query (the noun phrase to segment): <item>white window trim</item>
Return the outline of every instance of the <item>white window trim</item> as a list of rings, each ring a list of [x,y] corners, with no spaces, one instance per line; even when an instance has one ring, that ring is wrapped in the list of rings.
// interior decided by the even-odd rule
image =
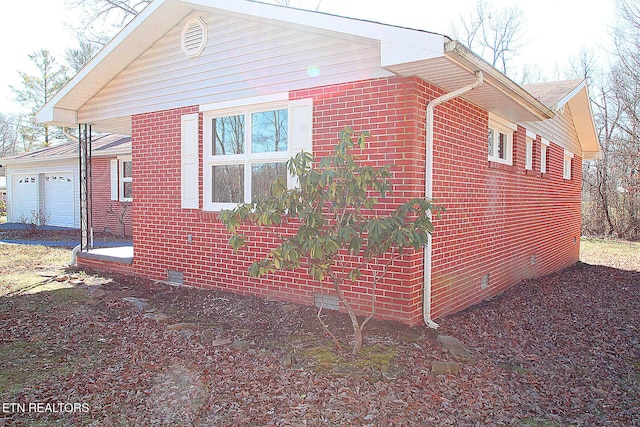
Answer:
[[[287,162],[292,156],[290,140],[288,142],[287,151],[259,153],[251,153],[250,139],[245,136],[245,153],[236,155],[213,155],[211,143],[213,135],[212,122],[213,118],[245,114],[245,132],[249,132],[251,128],[251,113],[289,108],[287,102],[278,101],[258,104],[253,104],[249,101],[245,100],[236,106],[225,104],[227,108],[208,111],[203,114],[204,126],[203,132],[204,144],[203,170],[204,180],[204,211],[219,211],[225,209],[234,209],[238,203],[217,203],[212,201],[212,166],[231,164],[244,164],[244,203],[251,203],[251,165],[259,163]]]
[[[540,160],[540,171],[543,175],[547,173],[547,163],[548,155],[547,153],[550,142],[542,137],[541,141]]]
[[[572,159],[574,158],[574,154],[570,152],[565,150],[564,152],[563,163],[563,178],[567,180],[573,179],[572,178]]]
[[[118,178],[119,200],[122,202],[132,202],[134,198],[128,198],[124,197],[124,184],[128,182],[133,182],[132,177],[123,177],[124,171],[123,162],[132,162],[132,156],[118,156]]]
[[[489,116],[489,123],[488,128],[494,130],[494,140],[492,141],[493,147],[493,153],[497,153],[500,132],[506,136],[506,141],[505,148],[506,158],[501,158],[495,155],[488,155],[488,161],[509,165],[513,165],[513,133],[517,128],[518,126],[501,117],[490,113]]]
[[[525,170],[532,170],[533,168],[533,141],[534,140],[529,137],[526,138],[525,155]]]

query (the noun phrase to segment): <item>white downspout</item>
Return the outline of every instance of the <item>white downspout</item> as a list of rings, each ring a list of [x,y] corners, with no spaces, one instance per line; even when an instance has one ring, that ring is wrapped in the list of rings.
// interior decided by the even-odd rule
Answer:
[[[426,127],[425,168],[425,196],[428,200],[433,198],[433,149],[434,127],[434,110],[438,105],[457,97],[479,86],[483,83],[483,72],[479,70],[475,72],[476,80],[471,84],[436,98],[429,102],[426,109]],[[438,329],[438,324],[431,319],[431,297],[432,291],[431,274],[432,252],[432,238],[429,234],[427,246],[424,249],[423,302],[423,319],[426,326],[434,329]],[[428,216],[431,217],[431,212]]]

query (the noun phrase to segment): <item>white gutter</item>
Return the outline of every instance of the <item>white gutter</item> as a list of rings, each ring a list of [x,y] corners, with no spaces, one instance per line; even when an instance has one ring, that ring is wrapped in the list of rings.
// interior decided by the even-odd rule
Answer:
[[[479,70],[475,72],[476,80],[471,84],[436,98],[429,102],[426,109],[426,126],[425,169],[425,199],[433,199],[433,149],[434,127],[434,110],[438,105],[455,98],[479,86],[483,83],[483,72]],[[429,234],[427,245],[424,250],[423,298],[423,319],[426,326],[434,329],[438,329],[438,324],[431,319],[431,297],[432,291],[431,274],[432,252],[432,238]],[[431,217],[431,212],[428,216]]]

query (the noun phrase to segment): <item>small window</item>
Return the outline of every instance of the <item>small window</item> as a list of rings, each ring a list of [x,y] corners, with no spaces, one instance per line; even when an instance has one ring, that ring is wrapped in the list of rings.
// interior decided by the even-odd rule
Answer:
[[[122,176],[120,177],[121,187],[120,198],[124,201],[129,201],[133,200],[133,165],[130,160],[123,160],[121,164]]]
[[[531,138],[527,138],[526,141],[525,162],[525,169],[528,170],[532,170],[533,162],[533,141]]]
[[[122,157],[114,158],[110,160],[110,173],[111,201],[118,201],[129,202],[133,200],[133,175],[132,160],[130,156],[126,156]]]
[[[548,149],[548,145],[545,140],[542,140],[541,146],[540,157],[540,172],[543,174],[547,173],[547,163],[548,155],[547,153]]]
[[[512,163],[512,149],[513,131],[515,130],[515,126],[507,121],[490,114],[489,120],[488,139],[488,160],[491,161],[511,165]]]
[[[572,162],[573,154],[569,152],[565,151],[563,165],[563,178],[569,180],[572,178],[571,170],[572,166]]]

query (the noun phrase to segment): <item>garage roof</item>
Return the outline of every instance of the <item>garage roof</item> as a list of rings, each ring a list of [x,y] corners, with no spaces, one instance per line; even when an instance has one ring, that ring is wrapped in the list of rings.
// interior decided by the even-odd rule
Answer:
[[[78,141],[69,141],[60,144],[54,145],[37,150],[3,158],[0,159],[0,165],[47,161],[67,159],[77,159],[79,146]],[[103,135],[93,136],[91,143],[92,145],[92,157],[111,157],[121,155],[131,155],[131,137],[117,134],[105,134]]]

